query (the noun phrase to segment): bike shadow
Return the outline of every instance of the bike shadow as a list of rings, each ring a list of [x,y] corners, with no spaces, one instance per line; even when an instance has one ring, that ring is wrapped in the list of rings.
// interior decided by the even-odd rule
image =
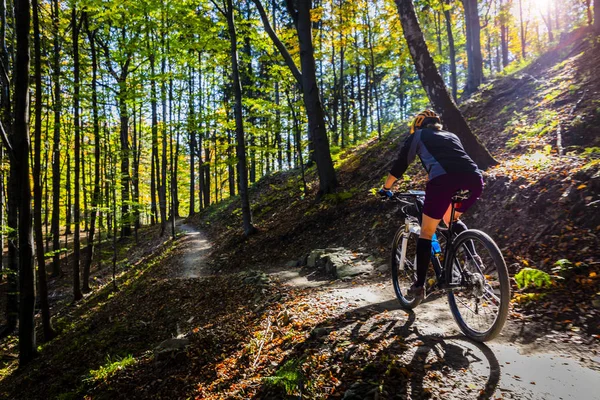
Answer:
[[[304,342],[297,345],[277,366],[274,375],[294,364],[301,378],[295,383],[294,395],[289,395],[289,389],[270,384],[263,384],[254,399],[285,399],[314,397],[315,383],[319,381],[319,373],[314,364],[315,355],[319,355],[322,365],[327,365],[326,369],[333,372],[331,381],[338,382],[325,398],[366,399],[406,398],[417,399],[440,396],[450,398],[461,396],[466,398],[491,399],[500,382],[500,366],[492,350],[484,344],[472,341],[461,335],[446,336],[421,332],[414,324],[417,315],[412,311],[401,309],[395,299],[350,310],[316,326]],[[477,371],[473,370],[472,364],[478,364]],[[325,355],[328,359],[323,361]]]

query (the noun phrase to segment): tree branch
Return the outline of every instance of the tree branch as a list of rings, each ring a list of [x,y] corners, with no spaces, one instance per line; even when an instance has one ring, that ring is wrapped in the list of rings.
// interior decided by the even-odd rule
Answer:
[[[265,30],[284,59],[287,65],[291,71],[299,85],[303,84],[302,83],[302,77],[301,73],[293,60],[284,44],[280,40],[276,34],[273,30],[269,22],[268,18],[260,0],[252,0],[256,6],[258,10],[265,29]]]
[[[4,62],[0,56],[0,66],[2,75],[2,79],[4,82],[5,86],[10,86],[10,77],[9,79],[7,68]]]
[[[113,68],[111,64],[110,51],[107,44],[102,41],[98,36],[96,39],[103,51],[104,51],[106,59],[106,65],[110,74],[115,78],[115,80],[119,81],[119,76]]]
[[[489,16],[491,9],[492,6],[491,3],[490,3],[484,18],[485,23],[482,25],[480,25],[480,29],[484,29],[488,26],[489,22],[490,21]]]
[[[297,29],[298,23],[298,14],[293,4],[293,0],[286,0],[286,6],[291,17]]]
[[[0,121],[0,133],[1,139],[8,152],[10,159],[14,161],[15,159],[16,161],[14,151],[9,140],[6,132],[2,123]]]
[[[215,0],[211,0],[211,2],[224,17],[228,16],[227,15],[225,11],[217,4]]]

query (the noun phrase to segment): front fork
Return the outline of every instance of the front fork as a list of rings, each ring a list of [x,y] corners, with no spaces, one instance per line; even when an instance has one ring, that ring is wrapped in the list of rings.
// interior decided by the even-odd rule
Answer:
[[[405,224],[404,229],[401,235],[401,240],[400,257],[399,268],[403,270],[406,260],[406,253],[408,245],[409,236],[412,234],[419,236],[420,234],[420,226],[417,218],[411,217],[407,217],[405,220]],[[413,261],[416,274],[416,257]]]

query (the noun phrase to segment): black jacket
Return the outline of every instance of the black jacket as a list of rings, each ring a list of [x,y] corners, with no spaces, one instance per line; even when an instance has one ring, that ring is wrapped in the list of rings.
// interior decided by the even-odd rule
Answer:
[[[392,168],[389,173],[397,178],[401,177],[409,166],[414,160],[416,155],[418,155],[424,168],[427,172],[430,180],[442,175],[450,173],[481,173],[475,163],[466,153],[459,139],[455,134],[445,131],[438,131],[426,128],[418,130],[413,134],[408,136],[404,143],[399,155]]]

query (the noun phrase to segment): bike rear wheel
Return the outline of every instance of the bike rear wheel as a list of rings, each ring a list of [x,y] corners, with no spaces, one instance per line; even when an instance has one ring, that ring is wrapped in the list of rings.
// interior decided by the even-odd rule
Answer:
[[[393,285],[396,296],[400,303],[405,308],[412,309],[416,307],[421,303],[422,299],[408,296],[407,291],[416,280],[416,273],[417,269],[416,262],[416,250],[418,235],[413,232],[405,232],[405,228],[403,227],[398,230],[395,236],[392,247],[391,263],[392,271],[392,277]]]
[[[456,270],[460,271],[461,287],[448,292],[448,299],[451,311],[462,332],[471,339],[482,342],[495,338],[501,331],[507,318],[510,299],[510,286],[507,268],[501,252],[493,240],[484,232],[477,230],[467,230],[458,235],[453,243],[454,253],[450,265],[456,277]]]

